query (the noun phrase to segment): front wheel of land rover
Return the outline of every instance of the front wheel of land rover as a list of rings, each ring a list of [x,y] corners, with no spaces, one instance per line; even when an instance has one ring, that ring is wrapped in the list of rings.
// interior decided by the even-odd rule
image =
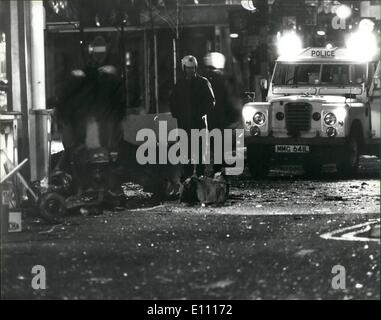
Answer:
[[[247,146],[247,165],[252,178],[258,179],[259,178],[264,178],[268,175],[270,167],[269,163],[270,159],[269,155],[265,148],[261,146]]]
[[[359,147],[359,143],[360,139],[358,134],[355,132],[353,132],[348,139],[344,147],[344,151],[337,164],[337,169],[340,176],[348,177],[353,175],[357,173],[359,165],[359,158],[360,154]]]

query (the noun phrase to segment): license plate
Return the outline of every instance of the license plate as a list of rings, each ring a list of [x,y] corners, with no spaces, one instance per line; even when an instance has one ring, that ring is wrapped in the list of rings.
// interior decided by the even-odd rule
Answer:
[[[276,145],[275,148],[275,152],[280,153],[309,153],[310,151],[309,146],[305,145]]]

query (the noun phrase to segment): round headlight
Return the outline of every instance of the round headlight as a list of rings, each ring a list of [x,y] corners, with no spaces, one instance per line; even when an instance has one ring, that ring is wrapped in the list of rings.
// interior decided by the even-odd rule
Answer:
[[[324,120],[325,124],[331,126],[335,124],[337,120],[335,115],[332,113],[330,112],[325,115]]]
[[[263,125],[265,123],[266,119],[265,114],[261,112],[257,112],[257,114],[256,112],[253,118],[254,123],[258,125]]]

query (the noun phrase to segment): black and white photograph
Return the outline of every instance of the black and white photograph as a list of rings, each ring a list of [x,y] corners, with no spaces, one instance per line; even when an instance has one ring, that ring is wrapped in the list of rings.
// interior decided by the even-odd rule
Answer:
[[[237,301],[274,300],[380,300],[381,72],[381,0],[0,0],[0,152],[1,300],[126,300],[138,303],[134,319],[220,318],[238,316]]]

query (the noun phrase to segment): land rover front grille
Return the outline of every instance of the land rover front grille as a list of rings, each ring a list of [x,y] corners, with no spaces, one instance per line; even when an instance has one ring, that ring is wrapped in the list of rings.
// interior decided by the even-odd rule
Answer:
[[[312,106],[307,103],[294,102],[292,103],[287,103],[285,107],[285,112],[286,126],[287,130],[290,135],[299,135],[300,131],[308,131],[311,127],[311,120]]]

